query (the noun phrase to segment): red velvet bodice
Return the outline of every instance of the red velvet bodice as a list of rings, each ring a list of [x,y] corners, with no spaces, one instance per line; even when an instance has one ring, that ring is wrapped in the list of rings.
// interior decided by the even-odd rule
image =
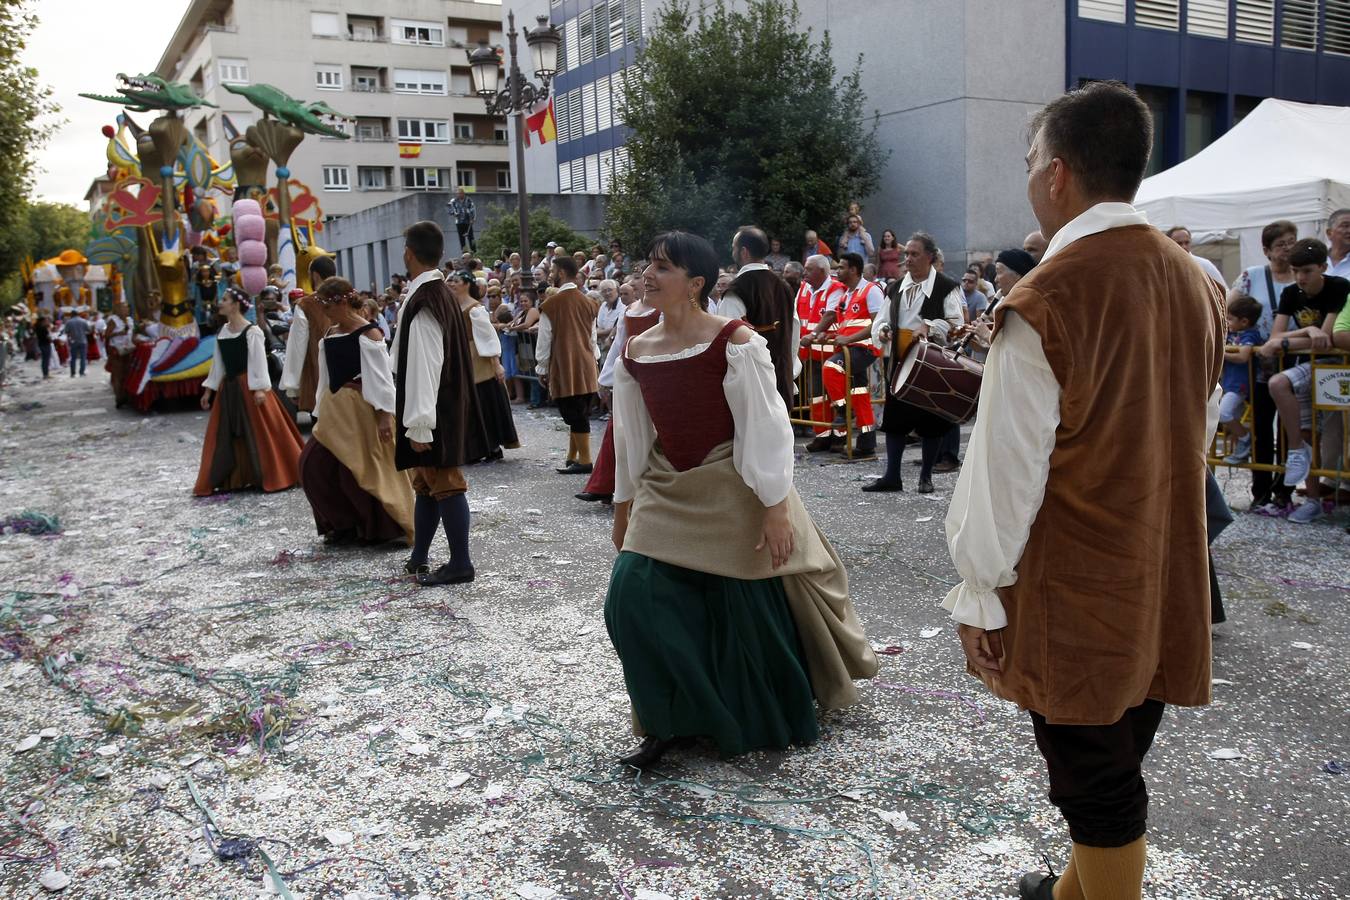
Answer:
[[[745,323],[733,320],[722,329],[707,348],[697,355],[676,360],[646,362],[630,359],[625,348],[623,360],[627,370],[638,384],[665,456],[678,471],[686,471],[700,465],[714,447],[734,438],[734,420],[723,389],[723,382],[727,371],[726,344],[732,332]]]

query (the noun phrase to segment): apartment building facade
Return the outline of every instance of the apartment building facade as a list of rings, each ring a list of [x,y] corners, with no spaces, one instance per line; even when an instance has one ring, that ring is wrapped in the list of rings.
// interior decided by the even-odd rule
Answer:
[[[310,187],[327,217],[347,215],[411,193],[434,191],[504,192],[512,190],[506,120],[486,113],[482,100],[472,92],[466,51],[484,39],[497,46],[503,42],[501,0],[402,0],[398,3],[339,4],[336,0],[193,0],[155,70],[163,77],[188,83],[216,107],[188,111],[185,121],[219,161],[227,159],[231,129],[241,133],[262,116],[246,99],[225,89],[226,84],[271,84],[299,100],[320,100],[354,120],[345,126],[349,139],[309,136],[291,158],[291,175]]]

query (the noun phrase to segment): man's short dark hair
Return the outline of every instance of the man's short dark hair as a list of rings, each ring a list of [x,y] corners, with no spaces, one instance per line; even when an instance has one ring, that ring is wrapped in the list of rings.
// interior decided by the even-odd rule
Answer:
[[[751,225],[747,225],[739,228],[734,238],[734,242],[737,247],[748,252],[753,259],[757,261],[762,260],[769,254],[770,247],[767,235],[761,228]]]
[[[1315,238],[1304,238],[1295,244],[1289,255],[1289,264],[1294,267],[1313,265],[1320,266],[1326,264],[1329,254],[1328,247],[1321,241]]]
[[[573,256],[561,255],[554,258],[552,265],[563,273],[564,276],[570,279],[575,279],[579,273],[579,268]]]
[[[931,235],[926,232],[919,231],[914,233],[908,238],[907,242],[918,241],[923,245],[925,252],[929,255],[931,259],[936,259],[939,251],[935,241]]]
[[[1185,226],[1175,225],[1164,231],[1166,237],[1173,239],[1175,234],[1180,231],[1186,231],[1189,235],[1190,229]]]
[[[1039,135],[1041,148],[1048,159],[1057,157],[1064,161],[1085,194],[1091,198],[1133,199],[1144,176],[1152,147],[1153,135],[1152,114],[1135,92],[1119,81],[1095,81],[1053,100],[1037,113],[1032,122],[1032,135]]]
[[[444,234],[436,223],[429,220],[423,220],[410,225],[404,232],[405,243],[415,259],[424,266],[434,267],[438,266],[444,254]]]
[[[1261,234],[1262,247],[1269,250],[1277,240],[1287,235],[1297,236],[1297,226],[1290,220],[1277,220],[1263,227]]]
[[[316,277],[320,280],[325,280],[336,276],[336,266],[334,257],[324,255],[317,257],[310,263],[309,270],[312,285]]]
[[[1232,298],[1227,304],[1227,312],[1236,318],[1247,321],[1249,326],[1254,326],[1260,321],[1263,311],[1263,307],[1260,302],[1247,295],[1239,295]]]
[[[1341,208],[1332,212],[1328,220],[1328,227],[1330,228],[1335,227],[1339,220],[1344,217],[1350,217],[1350,208]]]
[[[842,264],[851,268],[856,272],[861,273],[865,264],[863,257],[859,254],[851,252],[847,252],[840,255],[839,259]]]

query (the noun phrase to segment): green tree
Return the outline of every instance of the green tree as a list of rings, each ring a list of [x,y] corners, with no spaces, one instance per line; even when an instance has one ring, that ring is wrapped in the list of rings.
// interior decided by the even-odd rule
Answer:
[[[531,249],[542,252],[548,242],[553,241],[569,251],[585,248],[595,243],[594,239],[574,231],[568,223],[555,217],[546,208],[538,207],[529,212],[529,224]],[[495,259],[506,259],[509,253],[518,250],[521,245],[518,214],[513,209],[503,211],[477,236],[478,256],[490,265]]]
[[[74,248],[82,252],[91,238],[92,224],[89,216],[74,206],[61,203],[40,202],[27,205],[27,229],[29,233],[28,251],[36,262],[58,254],[64,249]]]
[[[36,154],[46,140],[46,130],[39,120],[57,109],[50,99],[50,90],[40,84],[36,70],[21,63],[20,57],[36,19],[19,0],[0,0],[0,280],[16,272],[23,257],[29,250],[30,236],[27,232],[27,209]]]
[[[677,228],[704,235],[725,254],[736,226],[755,223],[793,249],[806,228],[831,229],[841,222],[848,202],[873,192],[888,154],[880,150],[875,115],[869,128],[864,125],[866,97],[860,86],[861,56],[850,73],[839,78],[832,57],[828,32],[819,37],[799,28],[799,7],[790,0],[749,0],[741,11],[729,10],[723,0],[692,13],[686,0],[673,0],[660,15],[627,88],[619,114],[633,132],[626,143],[631,165],[616,176],[606,210],[606,230],[628,247],[642,248],[660,231]]]

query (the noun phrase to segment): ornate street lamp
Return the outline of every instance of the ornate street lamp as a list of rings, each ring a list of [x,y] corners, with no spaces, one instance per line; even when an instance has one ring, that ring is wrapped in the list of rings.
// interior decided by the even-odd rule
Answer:
[[[537,17],[537,27],[526,30],[525,39],[531,54],[534,74],[543,84],[538,86],[523,75],[520,68],[514,12],[508,12],[508,35],[510,54],[510,68],[503,86],[499,67],[503,62],[501,51],[481,41],[476,49],[467,52],[474,92],[484,99],[488,114],[513,116],[516,148],[516,183],[522,259],[522,288],[534,289],[533,268],[530,264],[528,213],[524,159],[524,121],[527,109],[549,98],[551,80],[556,72],[560,33],[543,14]]]

